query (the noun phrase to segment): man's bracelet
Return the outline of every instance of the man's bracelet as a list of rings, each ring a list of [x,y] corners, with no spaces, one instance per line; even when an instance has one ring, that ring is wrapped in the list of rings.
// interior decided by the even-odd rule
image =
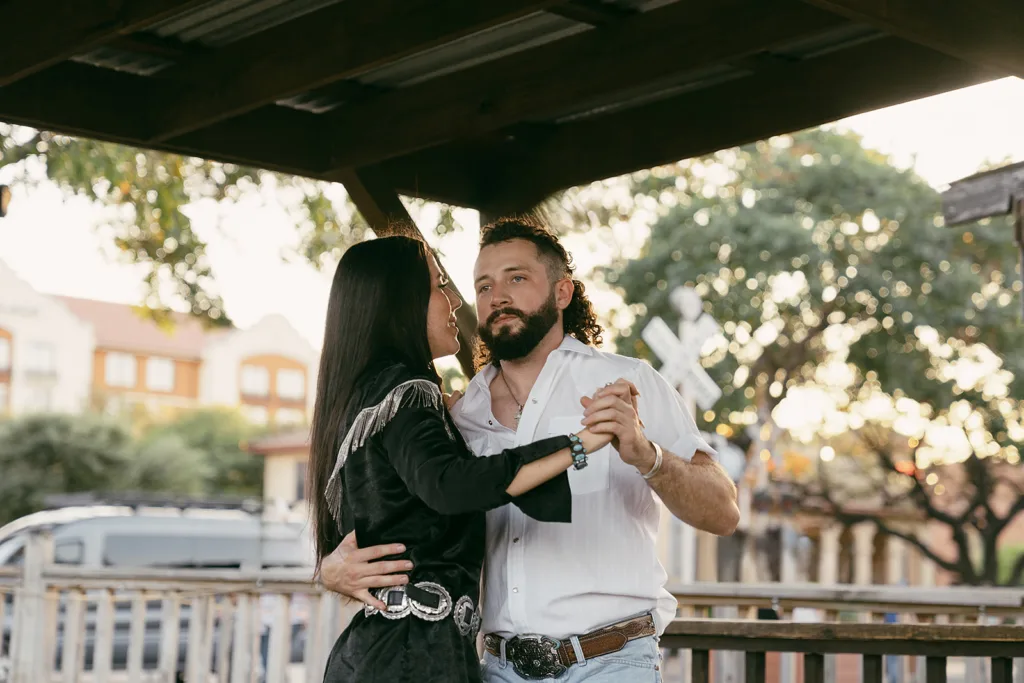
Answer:
[[[655,476],[660,469],[663,462],[663,450],[657,443],[651,442],[655,450],[656,458],[653,466],[648,473],[642,475],[643,480],[648,480]]]

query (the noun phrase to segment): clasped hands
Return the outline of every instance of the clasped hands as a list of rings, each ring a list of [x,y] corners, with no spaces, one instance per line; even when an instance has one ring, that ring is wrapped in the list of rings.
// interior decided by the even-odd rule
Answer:
[[[410,561],[401,559],[389,559],[406,552],[403,544],[388,544],[359,549],[354,532],[347,535],[339,546],[325,558],[320,569],[320,580],[326,588],[385,611],[387,607],[371,593],[372,589],[408,584],[408,572],[414,567]],[[653,445],[643,433],[643,424],[639,417],[637,400],[639,393],[634,384],[624,379],[620,379],[599,389],[593,396],[580,398],[585,412],[582,423],[592,434],[605,436],[618,452],[621,459],[641,472],[648,472],[654,464],[655,454]],[[450,410],[462,397],[462,393],[456,391],[445,399]]]

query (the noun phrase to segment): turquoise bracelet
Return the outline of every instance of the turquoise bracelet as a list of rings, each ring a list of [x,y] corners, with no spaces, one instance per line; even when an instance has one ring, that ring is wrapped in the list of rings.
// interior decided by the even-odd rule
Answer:
[[[571,452],[573,459],[573,465],[574,469],[579,470],[585,468],[588,464],[587,454],[579,436],[575,435],[570,435],[569,437],[571,444]]]

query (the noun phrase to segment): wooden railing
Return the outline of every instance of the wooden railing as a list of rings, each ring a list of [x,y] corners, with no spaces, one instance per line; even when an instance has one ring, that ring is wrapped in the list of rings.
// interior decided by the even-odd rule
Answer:
[[[1024,628],[1018,626],[859,624],[815,624],[755,621],[699,620],[678,620],[670,624],[661,641],[666,647],[691,649],[692,655],[692,683],[709,683],[710,651],[738,651],[744,653],[745,683],[766,683],[766,652],[803,653],[804,683],[825,683],[825,654],[862,654],[862,679],[864,683],[883,683],[883,655],[909,655],[926,657],[925,683],[947,683],[947,657],[952,655],[991,658],[991,683],[1013,683],[1013,657],[1024,654]]]
[[[270,572],[92,569],[52,564],[52,544],[44,532],[29,536],[23,568],[0,570],[0,622],[5,638],[0,640],[0,683],[146,682],[231,683],[319,683],[331,646],[358,605],[348,605],[311,583],[309,569]],[[685,677],[664,668],[665,683],[704,683],[715,652],[738,651],[739,668],[749,671],[746,683],[760,683],[763,671],[771,682],[796,683],[795,667],[785,677],[766,669],[769,651],[804,653],[804,681],[846,683],[836,678],[834,653],[862,654],[860,679],[871,682],[879,680],[882,654],[921,656],[920,683],[939,681],[940,657],[948,655],[991,657],[991,681],[1010,683],[1011,657],[1024,657],[1024,627],[999,623],[1024,619],[1024,591],[980,589],[920,589],[885,587],[699,584],[676,589],[683,615],[691,618],[725,610],[730,619],[680,619],[670,626],[661,643],[667,654],[686,653]],[[817,609],[821,623],[786,622],[797,608]],[[736,621],[768,606],[781,621]],[[881,613],[898,613],[904,624],[868,624]],[[13,665],[12,675],[4,681],[3,665]],[[1024,683],[1024,661],[1015,683]],[[851,614],[855,623],[836,623]],[[965,683],[983,683],[978,677]]]
[[[875,616],[885,614],[913,615],[923,618],[945,617],[951,619],[987,617],[1024,618],[1024,588],[930,587],[911,587],[891,585],[869,585],[865,586],[780,583],[743,584],[729,583],[697,583],[683,586],[669,586],[680,605],[697,613],[723,607],[740,608],[752,619],[757,608],[769,608],[778,611],[780,618],[799,608],[820,610],[830,616],[833,621],[843,612]]]
[[[1024,588],[868,586],[770,583],[756,584],[698,583],[673,587],[683,618],[718,617],[713,624],[743,618],[755,622],[759,616],[772,618],[752,628],[822,628],[826,626],[853,626],[883,621],[891,622],[876,626],[899,634],[899,628],[913,628],[930,624],[956,629],[971,625],[983,628],[1006,623],[1024,625]],[[860,654],[855,648],[824,656],[822,675],[825,683],[849,683],[869,674],[871,664],[851,655]],[[897,652],[889,652],[887,680],[899,683],[926,683],[928,664],[925,656],[902,656],[896,659]],[[662,642],[666,650],[666,681],[673,683],[693,683],[690,673],[693,660],[688,647],[679,645],[679,639],[670,638]],[[716,681],[739,680],[746,660],[740,647],[715,650]],[[796,683],[799,679],[795,651],[775,650],[784,654],[774,657],[768,678],[779,683]],[[963,670],[962,683],[982,683],[989,677],[982,659],[954,650],[950,653],[958,656],[956,663]],[[1016,653],[1016,683],[1024,683],[1024,642]],[[794,619],[812,621],[816,623],[791,623]]]

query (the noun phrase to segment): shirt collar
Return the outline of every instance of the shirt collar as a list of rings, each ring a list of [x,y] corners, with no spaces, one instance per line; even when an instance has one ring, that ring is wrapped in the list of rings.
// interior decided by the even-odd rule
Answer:
[[[471,381],[464,397],[471,401],[475,399],[475,394],[480,391],[487,390],[499,370],[495,365],[488,363],[475,376]],[[574,353],[592,357],[596,350],[589,346],[569,335],[565,335],[560,345],[553,353]]]

